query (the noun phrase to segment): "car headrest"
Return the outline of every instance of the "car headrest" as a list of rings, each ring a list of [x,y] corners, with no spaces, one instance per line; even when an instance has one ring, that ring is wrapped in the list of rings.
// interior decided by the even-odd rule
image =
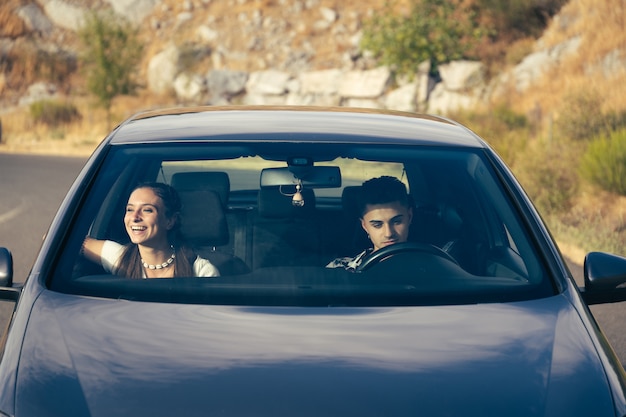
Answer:
[[[361,186],[345,186],[342,192],[342,207],[344,215],[347,219],[356,219],[360,218],[359,207],[359,195],[361,191]]]
[[[226,217],[222,207],[222,203],[219,196],[216,192],[208,190],[199,190],[187,191],[183,190],[179,192],[182,205],[181,214],[181,231],[184,237],[192,244],[196,246],[219,246],[227,244],[229,240],[229,231]]]
[[[301,207],[295,207],[292,203],[292,195],[288,195],[281,192],[279,187],[265,187],[260,189],[258,197],[258,211],[260,216],[266,218],[291,218],[296,217],[301,214],[308,213],[315,208],[315,195],[312,189],[302,189],[301,192],[305,204]]]
[[[440,205],[440,216],[443,224],[447,231],[451,233],[457,233],[461,229],[463,225],[463,221],[457,210],[451,206],[445,205]]]
[[[172,175],[171,184],[177,191],[208,190],[216,192],[219,197],[223,207],[227,207],[230,190],[230,182],[228,174],[226,172],[214,171],[203,171],[199,172],[179,172]]]

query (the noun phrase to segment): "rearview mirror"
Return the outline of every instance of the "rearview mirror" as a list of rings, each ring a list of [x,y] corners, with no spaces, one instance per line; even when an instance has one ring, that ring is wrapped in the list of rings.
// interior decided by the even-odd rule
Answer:
[[[341,187],[341,175],[340,168],[335,166],[309,166],[307,167],[297,167],[297,170],[289,167],[279,168],[266,168],[261,171],[260,182],[261,187],[265,187],[293,185],[299,182],[305,187],[310,188],[336,188]]]

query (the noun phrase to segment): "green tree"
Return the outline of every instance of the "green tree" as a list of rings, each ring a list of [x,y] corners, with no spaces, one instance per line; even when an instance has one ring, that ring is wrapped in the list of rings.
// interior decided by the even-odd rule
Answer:
[[[413,75],[417,65],[425,60],[431,63],[431,73],[437,73],[438,65],[465,57],[465,53],[470,50],[481,36],[482,32],[478,23],[476,11],[461,0],[411,0],[411,11],[407,14],[398,13],[396,5],[388,2],[382,12],[375,15],[365,23],[361,47],[374,53],[382,63],[394,67],[399,74]]]
[[[138,86],[135,77],[136,71],[142,52],[142,46],[139,41],[137,29],[130,26],[128,22],[110,13],[92,13],[87,16],[85,24],[79,32],[80,39],[84,42],[85,50],[81,60],[87,77],[87,89],[97,97],[98,104],[107,110],[107,124],[111,125],[111,105],[114,98],[119,95],[134,94]]]

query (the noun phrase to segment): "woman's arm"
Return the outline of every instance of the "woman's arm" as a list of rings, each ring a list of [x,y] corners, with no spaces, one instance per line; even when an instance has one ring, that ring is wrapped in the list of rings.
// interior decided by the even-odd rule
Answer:
[[[116,273],[119,261],[123,254],[125,247],[122,245],[116,242],[108,240],[100,240],[89,237],[86,237],[83,243],[81,253],[88,259],[100,265],[108,272]]]
[[[87,236],[83,242],[81,253],[88,259],[99,264],[101,261],[102,253],[105,240],[98,240]]]

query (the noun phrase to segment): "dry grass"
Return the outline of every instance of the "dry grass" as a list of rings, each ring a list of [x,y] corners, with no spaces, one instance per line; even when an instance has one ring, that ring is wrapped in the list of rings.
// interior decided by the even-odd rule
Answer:
[[[613,195],[605,193],[600,190],[590,190],[590,192],[580,194],[576,199],[576,203],[570,212],[564,215],[546,215],[546,221],[563,250],[571,259],[578,263],[583,264],[584,254],[590,251],[603,251],[626,256],[626,197]]]
[[[568,108],[567,98],[589,92],[601,98],[601,105],[596,111],[606,113],[613,112],[618,113],[626,111],[626,8],[624,0],[571,0],[561,11],[559,19],[554,21],[542,38],[543,47],[554,47],[576,36],[581,36],[581,44],[577,53],[563,60],[560,65],[544,76],[542,80],[522,95],[515,96],[509,103],[519,111],[528,114],[540,108],[542,116],[540,136],[550,141],[553,128],[560,118],[569,116],[562,113]],[[571,208],[565,212],[546,214],[546,220],[561,246],[576,262],[582,263],[584,253],[593,250],[602,250],[626,255],[626,198],[607,193],[581,183],[580,188],[571,202]],[[622,64],[615,67],[612,73],[604,74],[598,65],[589,64],[602,62],[607,56],[619,50]],[[569,164],[576,165],[576,159],[569,159]]]
[[[0,152],[32,153],[89,156],[95,148],[114,126],[108,126],[106,120],[106,113],[103,109],[96,107],[91,99],[84,97],[75,97],[70,101],[79,109],[81,117],[80,121],[70,124],[52,127],[34,122],[28,107],[17,107],[10,110],[1,115],[3,140],[0,144]],[[118,97],[113,103],[112,110],[114,124],[121,122],[139,111],[154,108],[174,106],[170,98],[164,97],[158,97],[151,95]]]
[[[2,128],[3,136],[11,140],[5,140],[0,147],[1,152],[33,153],[66,155],[89,155],[106,133],[105,118],[98,115],[99,111],[88,113],[87,117],[83,116],[81,121],[71,124],[54,127],[34,123],[27,108],[18,108],[2,115]]]
[[[25,0],[3,0],[4,6],[0,10],[0,37],[16,38],[20,36],[23,36],[28,32],[23,20],[14,14],[12,10],[20,6],[25,4]]]
[[[522,95],[517,95],[512,101],[517,109],[526,113],[531,111],[539,104],[543,109],[545,114],[557,114],[564,94],[573,91],[593,90],[603,97],[603,111],[620,111],[626,109],[626,65],[617,66],[611,74],[605,75],[597,64],[616,51],[621,53],[621,63],[626,62],[626,3],[622,0],[571,0],[561,11],[558,19],[554,20],[542,38],[542,47],[554,47],[577,36],[581,36],[581,44],[577,53],[564,59],[559,66],[554,68],[529,90]]]

